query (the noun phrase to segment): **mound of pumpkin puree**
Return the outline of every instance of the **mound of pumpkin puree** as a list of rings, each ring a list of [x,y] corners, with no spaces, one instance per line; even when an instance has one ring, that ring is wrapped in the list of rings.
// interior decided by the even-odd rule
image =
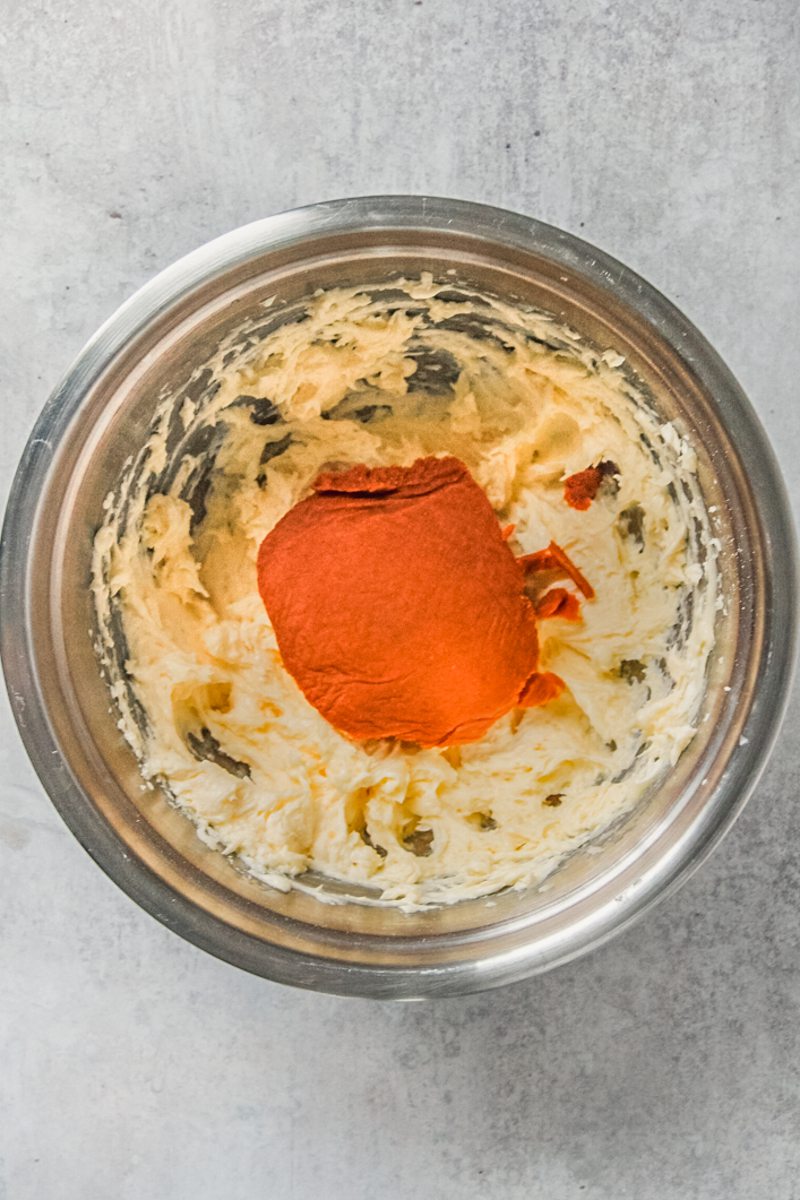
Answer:
[[[195,822],[200,836],[276,887],[317,887],[320,874],[373,889],[372,898],[410,908],[529,885],[637,802],[691,741],[713,635],[716,592],[714,554],[691,448],[647,406],[626,378],[614,352],[600,354],[545,317],[421,279],[373,295],[358,289],[322,292],[290,321],[261,322],[229,339],[157,413],[150,436],[110,498],[95,544],[94,590],[102,656],[125,733],[148,781],[158,781]]]
[[[458,459],[429,457],[406,468],[356,468],[323,474],[314,482],[314,494],[291,510],[262,542],[258,562],[259,587],[285,664],[311,703],[338,729],[357,739],[396,738],[427,746],[448,745],[475,740],[513,706],[528,707],[555,699],[565,687],[556,674],[538,672],[538,639],[534,604],[526,592],[526,563],[512,554],[488,500]]]

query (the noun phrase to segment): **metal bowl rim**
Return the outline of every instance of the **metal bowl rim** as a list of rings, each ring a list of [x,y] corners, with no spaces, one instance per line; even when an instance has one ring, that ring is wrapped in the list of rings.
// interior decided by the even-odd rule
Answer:
[[[695,326],[655,288],[618,261],[579,238],[538,220],[471,202],[424,196],[376,196],[327,201],[258,220],[213,240],[177,261],[144,285],[108,319],[86,345],[49,398],[30,435],[10,491],[0,545],[0,652],[12,709],[27,750],[43,786],[69,828],[104,871],[145,910],[195,944],[229,962],[278,981],[343,994],[406,998],[481,990],[546,970],[590,950],[626,927],[697,868],[731,826],[755,786],[775,740],[788,699],[797,647],[798,589],[797,547],[787,498],[776,460],[761,424],[735,378]],[[32,674],[28,616],[31,599],[27,565],[38,505],[59,438],[79,410],[83,397],[122,349],[144,329],[202,285],[264,252],[302,244],[325,233],[391,230],[461,233],[505,248],[531,249],[605,289],[611,286],[697,374],[724,411],[724,423],[748,449],[748,462],[765,539],[774,603],[767,630],[760,679],[760,699],[749,712],[744,737],[731,756],[725,781],[713,794],[702,817],[672,852],[579,930],[567,930],[560,943],[542,955],[535,944],[476,963],[451,962],[439,967],[379,967],[330,961],[278,947],[237,930],[186,900],[141,862],[121,853],[120,838],[86,801],[63,762]]]

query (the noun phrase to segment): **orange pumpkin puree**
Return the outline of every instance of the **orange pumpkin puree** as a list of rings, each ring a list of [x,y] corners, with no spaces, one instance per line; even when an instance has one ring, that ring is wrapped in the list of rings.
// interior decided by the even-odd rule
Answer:
[[[258,558],[258,584],[284,664],[312,705],[337,729],[354,739],[394,738],[427,746],[468,742],[481,737],[498,718],[514,707],[543,705],[559,695],[565,686],[558,676],[538,670],[537,616],[579,619],[579,600],[564,588],[554,588],[532,599],[530,573],[572,579],[587,598],[593,595],[590,585],[555,542],[539,553],[517,559],[506,541],[513,529],[502,529],[486,496],[459,459],[427,457],[408,467],[355,467],[322,473],[313,484],[313,494],[289,510],[262,542]]]
[[[584,511],[588,509],[596,497],[603,482],[606,478],[615,476],[619,473],[616,464],[610,461],[603,461],[598,464],[575,473],[566,478],[564,482],[564,498],[568,505],[577,510]]]

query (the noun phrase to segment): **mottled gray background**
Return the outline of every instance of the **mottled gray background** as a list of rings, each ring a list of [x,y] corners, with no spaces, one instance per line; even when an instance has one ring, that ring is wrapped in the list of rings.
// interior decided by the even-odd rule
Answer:
[[[432,1198],[667,1200],[800,1197],[798,703],[762,784],[735,830],[698,876],[637,928],[581,963],[498,993],[426,1005],[396,1006],[294,993],[219,964],[163,929],[108,882],[60,824],[26,761],[3,700],[0,751],[0,1200],[215,1200],[219,1197]],[[98,323],[154,271],[215,234],[275,210],[343,194],[412,190],[471,198],[512,207],[576,231],[639,270],[686,310],[730,362],[774,437],[797,504],[800,455],[798,288],[800,229],[800,125],[796,0],[655,1],[523,0],[249,0],[0,0],[0,409],[2,495],[35,415],[60,373]]]

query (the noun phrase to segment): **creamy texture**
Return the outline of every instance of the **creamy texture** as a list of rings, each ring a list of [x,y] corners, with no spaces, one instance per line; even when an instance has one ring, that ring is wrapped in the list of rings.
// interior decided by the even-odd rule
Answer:
[[[304,885],[307,870],[376,890],[379,899],[410,907],[465,898],[539,881],[566,855],[631,807],[678,758],[692,737],[714,628],[716,572],[692,449],[643,400],[620,369],[619,355],[594,351],[548,318],[423,278],[380,291],[332,290],[236,333],[194,375],[180,395],[162,400],[149,437],[111,496],[95,544],[94,583],[101,657],[120,713],[120,727],[140,760],[144,779],[161,783],[195,822],[202,837],[275,886]],[[540,669],[561,675],[568,691],[544,707],[508,712],[480,740],[456,747],[424,749],[392,741],[350,742],[309,704],[283,666],[256,584],[256,561],[260,542],[326,467],[407,465],[432,453],[460,458],[486,493],[502,525],[515,525],[509,544],[521,556],[558,541],[595,588],[577,623],[554,617],[540,624]],[[585,512],[564,502],[565,479],[603,461],[616,467]]]

